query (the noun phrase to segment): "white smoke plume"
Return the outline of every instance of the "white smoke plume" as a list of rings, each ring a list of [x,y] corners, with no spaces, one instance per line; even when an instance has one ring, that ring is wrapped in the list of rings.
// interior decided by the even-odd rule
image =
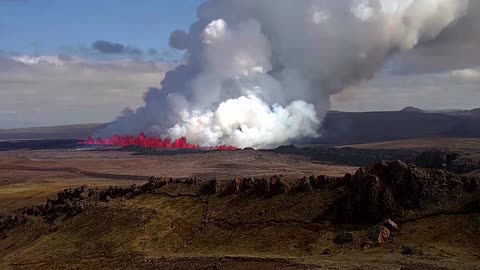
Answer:
[[[135,111],[127,110],[118,119],[97,135],[151,133],[175,138],[185,135],[189,142],[207,146],[226,144],[242,147],[273,147],[296,139],[319,136],[318,131],[324,117],[330,106],[330,96],[363,80],[370,79],[392,54],[409,50],[421,43],[432,42],[448,26],[467,13],[470,0],[237,0],[208,0],[198,8],[198,21],[192,24],[188,32],[178,30],[173,32],[170,39],[170,46],[185,52],[184,64],[167,74],[160,88],[152,88],[145,94],[145,105]]]

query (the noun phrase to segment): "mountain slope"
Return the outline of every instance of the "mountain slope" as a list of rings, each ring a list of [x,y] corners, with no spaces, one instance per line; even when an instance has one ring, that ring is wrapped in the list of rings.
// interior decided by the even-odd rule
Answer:
[[[480,118],[448,115],[447,114],[404,111],[398,112],[360,112],[356,113],[340,112],[330,112],[327,116],[321,131],[322,137],[312,142],[326,144],[349,144],[366,143],[421,138],[439,138],[443,137],[460,138],[476,138],[480,137]]]
[[[97,130],[105,126],[105,124],[79,124],[77,125],[68,125],[45,127],[33,127],[29,128],[9,129],[0,129],[0,140],[28,140],[47,139],[51,140],[56,139],[62,140],[81,139],[85,138],[89,136]]]

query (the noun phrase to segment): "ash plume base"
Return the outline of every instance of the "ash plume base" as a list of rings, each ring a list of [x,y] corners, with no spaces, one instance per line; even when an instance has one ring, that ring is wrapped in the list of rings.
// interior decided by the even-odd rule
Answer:
[[[433,44],[442,31],[468,13],[470,0],[341,0],[337,1],[317,0],[260,0],[250,1],[228,0],[207,0],[198,9],[198,20],[191,25],[189,31],[177,30],[172,33],[169,43],[172,47],[185,52],[184,63],[168,73],[159,88],[152,88],[145,95],[145,105],[135,111],[127,110],[114,122],[95,136],[109,136],[113,134],[138,134],[142,132],[175,139],[184,137],[191,143],[202,146],[231,145],[238,147],[270,148],[299,139],[322,136],[318,132],[324,117],[330,106],[330,96],[365,80],[371,79],[390,57],[396,53],[408,51],[425,42]]]

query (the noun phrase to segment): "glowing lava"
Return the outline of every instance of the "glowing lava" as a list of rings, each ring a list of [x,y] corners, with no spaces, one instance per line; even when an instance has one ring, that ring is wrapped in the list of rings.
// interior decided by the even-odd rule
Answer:
[[[198,145],[189,144],[184,136],[176,140],[172,140],[168,138],[163,139],[154,137],[146,137],[143,133],[136,137],[134,136],[126,136],[114,135],[109,138],[100,138],[94,139],[91,137],[85,140],[80,142],[80,144],[87,145],[104,145],[124,147],[129,146],[135,146],[144,148],[161,149],[198,149],[205,148]],[[237,148],[232,146],[223,145],[219,146],[213,147],[209,147],[206,149],[225,150],[236,150]]]

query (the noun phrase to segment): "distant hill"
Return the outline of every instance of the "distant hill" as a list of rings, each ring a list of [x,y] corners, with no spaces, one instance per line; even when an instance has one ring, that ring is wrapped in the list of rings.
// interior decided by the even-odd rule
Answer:
[[[413,112],[421,113],[425,112],[421,109],[414,107],[410,106],[408,107],[407,107],[401,110],[403,112]]]
[[[82,139],[87,137],[99,129],[104,127],[107,124],[79,124],[77,125],[68,125],[45,127],[20,128],[16,129],[0,129],[0,140],[16,140],[49,139],[56,139],[60,140],[71,139]]]
[[[480,118],[473,115],[479,111],[475,110],[462,113],[457,112],[437,113],[408,109],[408,110],[385,112],[332,112],[328,113],[321,131],[322,137],[309,143],[333,144],[337,145],[365,143],[422,138],[480,138]]]

